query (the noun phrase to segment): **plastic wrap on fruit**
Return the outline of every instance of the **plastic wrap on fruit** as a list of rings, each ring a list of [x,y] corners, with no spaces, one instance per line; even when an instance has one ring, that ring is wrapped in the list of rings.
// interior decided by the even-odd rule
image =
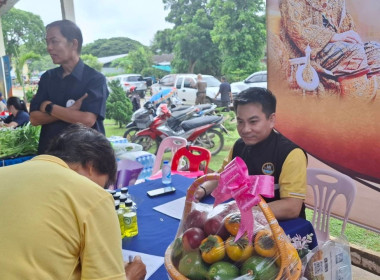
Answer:
[[[239,229],[235,239],[239,239],[246,232],[249,240],[252,240],[254,227],[252,211],[252,207],[258,204],[261,199],[259,195],[270,198],[274,196],[274,179],[272,176],[264,175],[249,175],[247,166],[240,157],[236,157],[228,164],[220,175],[219,185],[211,194],[215,199],[214,207],[215,206],[231,198],[235,199],[239,208],[242,217]]]

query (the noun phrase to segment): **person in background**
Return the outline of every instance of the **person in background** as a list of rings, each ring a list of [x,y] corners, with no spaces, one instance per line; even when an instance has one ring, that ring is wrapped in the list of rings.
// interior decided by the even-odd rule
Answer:
[[[104,188],[113,183],[116,177],[117,165],[113,149],[105,136],[95,130],[80,124],[74,124],[62,131],[51,143],[45,154],[37,156],[23,163],[0,168],[1,185],[0,192],[0,216],[3,224],[12,226],[0,226],[0,252],[8,257],[0,258],[0,268],[3,279],[104,279],[137,280],[144,279],[147,271],[139,256],[130,263],[124,264],[122,255],[119,223],[115,211],[113,198]]]
[[[232,100],[232,96],[231,87],[229,83],[227,82],[225,77],[223,75],[221,78],[221,82],[218,93],[215,96],[215,100],[220,93],[221,95],[221,105],[222,107],[226,107],[227,111],[230,111],[229,106],[229,105]]]
[[[7,103],[5,99],[4,100],[3,95],[0,91],[0,102],[6,105]]]
[[[265,198],[278,221],[300,217],[305,218],[305,211],[304,200],[306,196],[306,190],[307,186],[306,179],[307,157],[303,150],[275,130],[274,129],[276,117],[276,99],[272,92],[264,88],[253,87],[242,91],[234,100],[234,109],[236,113],[237,121],[237,129],[241,138],[236,141],[228,157],[222,165],[219,172],[223,171],[224,167],[234,158],[238,156],[243,159],[247,166],[250,175],[270,175],[274,177],[275,189],[274,198],[269,199]],[[195,196],[196,200],[200,200],[205,196],[210,194],[216,187],[218,183],[217,181],[208,181],[196,190]]]
[[[28,123],[30,118],[29,115],[25,102],[17,97],[12,97],[8,98],[7,107],[8,110],[10,114],[4,121],[4,123],[0,123],[0,127],[9,127],[14,128],[22,126]]]
[[[42,125],[38,150],[39,154],[43,153],[51,140],[57,134],[72,123],[81,123],[98,131],[105,134],[103,122],[105,116],[106,104],[106,100],[109,94],[105,76],[87,65],[80,59],[80,56],[83,40],[81,31],[76,24],[68,20],[61,20],[50,23],[46,27],[46,36],[47,50],[51,57],[54,64],[60,64],[60,67],[46,71],[41,77],[36,95],[31,101],[30,110],[30,118],[32,125]]]
[[[3,100],[4,100],[2,95],[0,91],[0,113],[5,111],[7,110],[7,106],[6,103],[3,102]]]
[[[196,97],[195,105],[201,104],[205,104],[206,102],[206,92],[207,84],[204,80],[203,82],[202,76],[203,75],[199,74],[197,76],[197,81],[196,86],[197,90]]]

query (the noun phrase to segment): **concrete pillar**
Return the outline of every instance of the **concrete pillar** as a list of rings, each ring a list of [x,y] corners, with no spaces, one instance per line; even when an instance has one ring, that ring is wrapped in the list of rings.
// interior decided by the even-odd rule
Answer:
[[[0,19],[0,57],[3,56],[7,55],[6,54],[5,50],[5,46],[3,36],[2,25],[1,20],[1,16]]]
[[[61,0],[61,4],[62,18],[65,19],[70,20],[74,22],[75,22],[75,17],[74,4],[74,0]]]

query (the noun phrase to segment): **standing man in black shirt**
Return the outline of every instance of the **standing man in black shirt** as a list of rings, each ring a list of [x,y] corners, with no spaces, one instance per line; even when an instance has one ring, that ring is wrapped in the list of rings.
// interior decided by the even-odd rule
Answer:
[[[229,111],[229,105],[232,101],[232,97],[231,88],[230,84],[227,82],[225,77],[224,76],[221,78],[221,82],[218,93],[215,96],[215,100],[220,93],[221,95],[221,105],[222,107],[226,107],[227,111]]]
[[[30,120],[33,125],[42,125],[38,150],[39,154],[43,153],[48,146],[52,138],[72,123],[81,123],[98,131],[105,134],[103,122],[105,116],[106,100],[109,94],[107,87],[105,76],[87,65],[80,59],[80,54],[83,40],[81,31],[76,24],[68,20],[60,20],[46,25],[46,36],[47,50],[51,57],[54,64],[59,64],[60,67],[48,70],[41,77],[36,95],[33,99],[30,106]]]

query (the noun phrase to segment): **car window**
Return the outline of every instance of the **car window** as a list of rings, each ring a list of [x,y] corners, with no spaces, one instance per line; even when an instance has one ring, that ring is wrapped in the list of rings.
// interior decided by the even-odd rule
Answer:
[[[177,81],[176,86],[177,89],[180,89],[182,84],[183,78],[179,78]]]
[[[205,81],[207,83],[207,87],[220,87],[218,86],[222,83],[219,80],[214,77],[210,76],[212,77],[202,77],[203,81]]]
[[[247,80],[247,82],[252,83],[262,82],[261,81],[261,75],[255,75],[251,77]]]
[[[161,84],[164,86],[173,86],[175,81],[174,78],[175,80],[175,76],[173,75],[166,75],[168,76],[164,76],[160,81],[160,85]]]
[[[193,85],[195,85],[195,83],[193,79],[191,78],[185,78],[184,85],[185,88],[193,88]]]
[[[130,82],[142,81],[142,77],[140,76],[130,76],[125,79]]]

